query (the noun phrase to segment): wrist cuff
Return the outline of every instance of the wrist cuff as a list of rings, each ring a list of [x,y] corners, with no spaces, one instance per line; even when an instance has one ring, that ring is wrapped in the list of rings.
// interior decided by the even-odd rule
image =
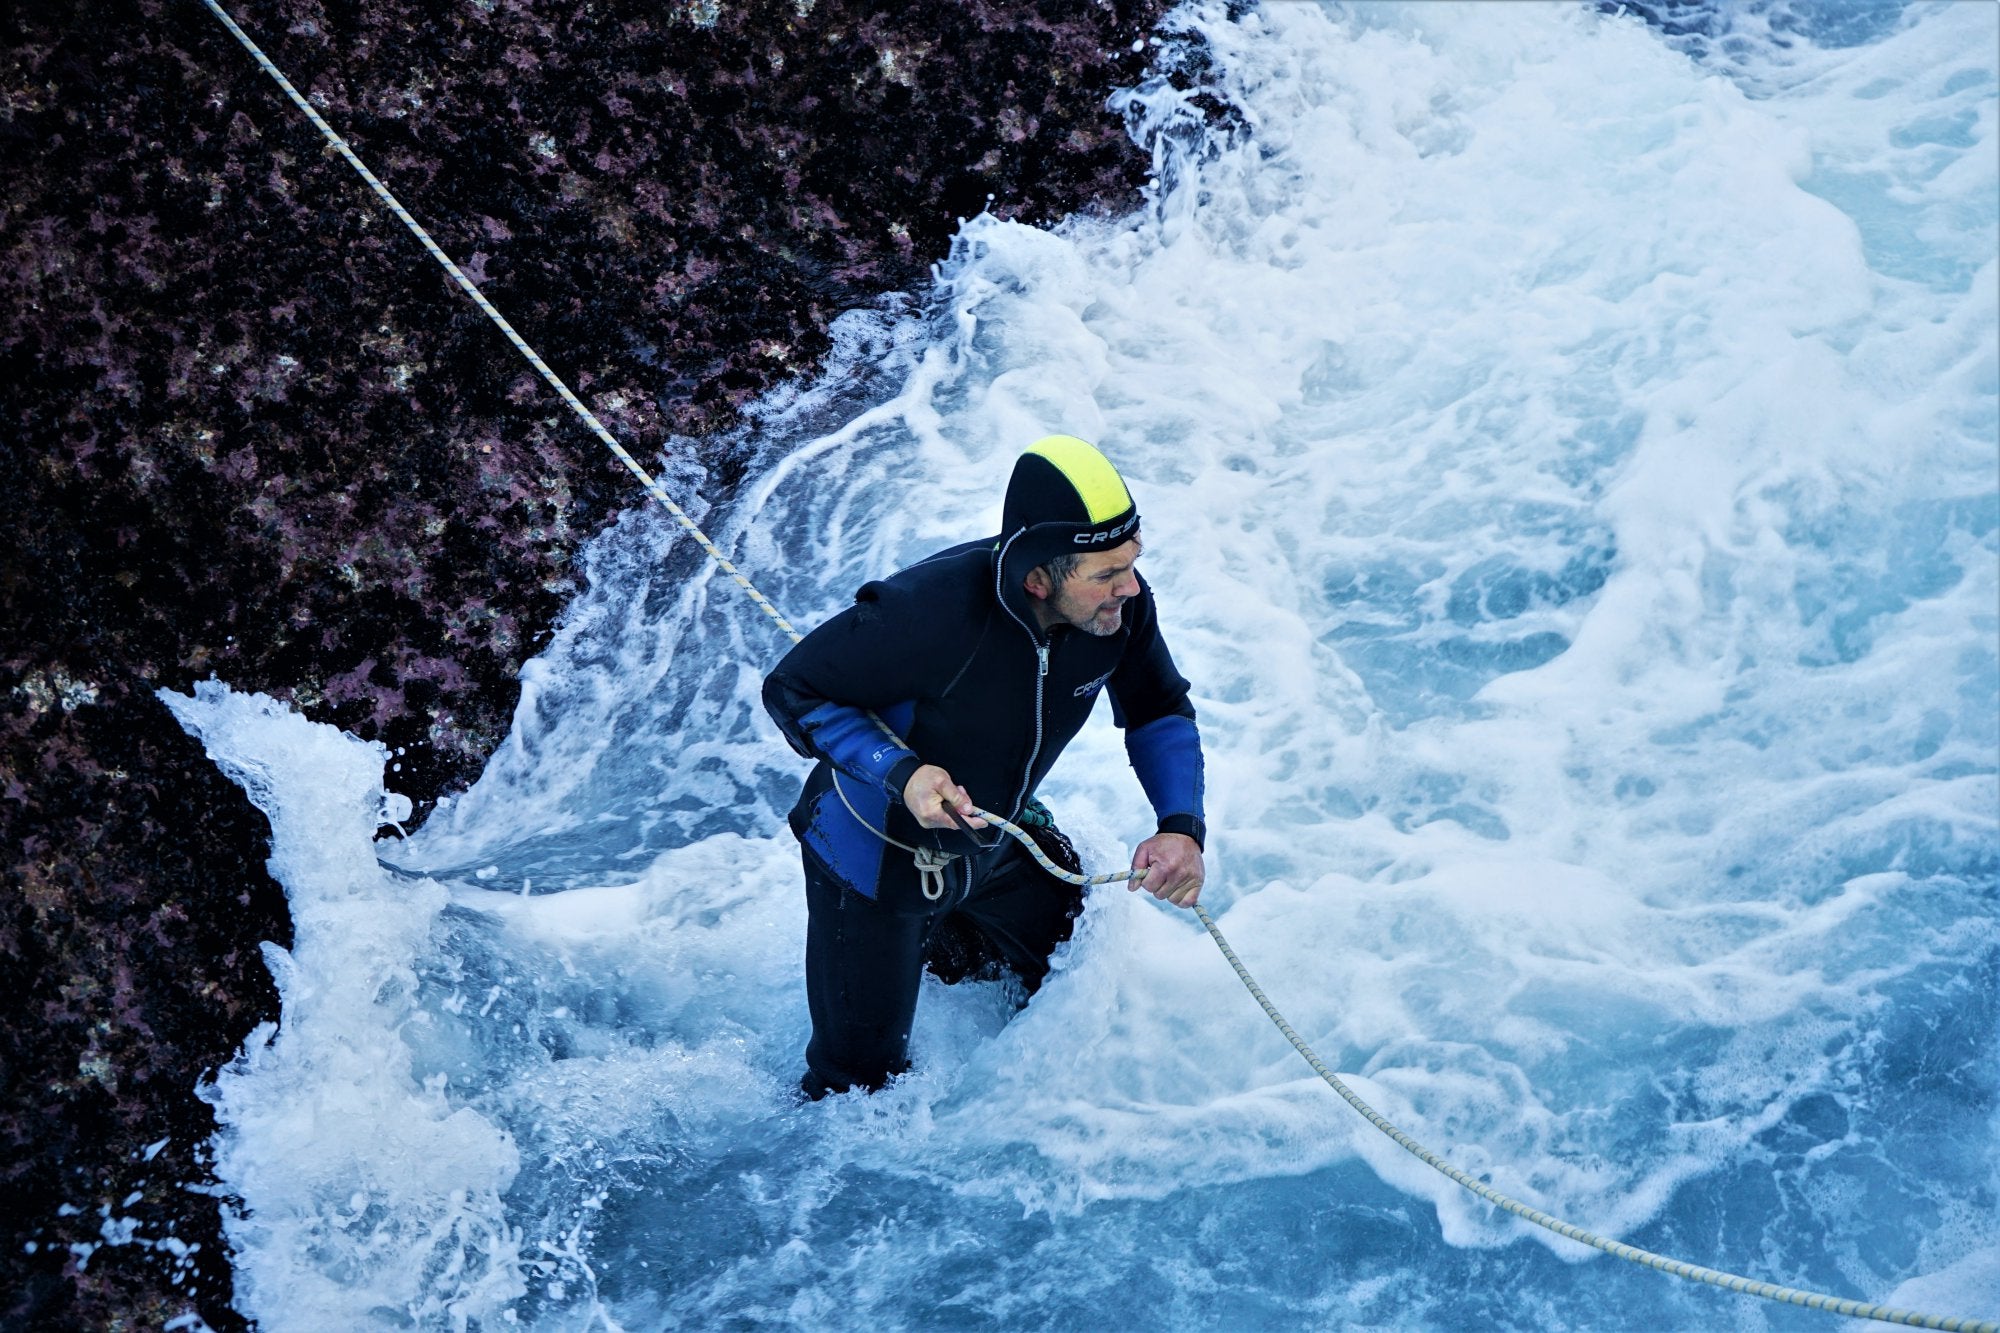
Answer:
[[[1160,818],[1157,831],[1161,833],[1176,833],[1188,836],[1196,842],[1198,849],[1205,851],[1205,842],[1206,830],[1204,821],[1200,817],[1190,814],[1174,814]]]
[[[903,793],[910,779],[922,764],[922,760],[912,753],[899,760],[889,771],[883,781],[891,800],[898,805],[903,804]]]

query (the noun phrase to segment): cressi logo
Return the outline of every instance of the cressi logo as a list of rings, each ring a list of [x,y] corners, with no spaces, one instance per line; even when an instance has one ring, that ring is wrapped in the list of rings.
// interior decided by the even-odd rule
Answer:
[[[1073,544],[1099,545],[1114,541],[1122,537],[1136,525],[1138,518],[1136,513],[1125,522],[1112,530],[1098,533],[1079,533],[1072,537]]]
[[[1073,697],[1085,697],[1093,695],[1107,683],[1112,673],[1108,672],[1103,675],[1078,687],[1073,693]]]

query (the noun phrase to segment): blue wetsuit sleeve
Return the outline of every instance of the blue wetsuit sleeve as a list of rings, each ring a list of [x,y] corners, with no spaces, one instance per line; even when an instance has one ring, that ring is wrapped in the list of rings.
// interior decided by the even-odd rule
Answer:
[[[805,753],[828,761],[843,772],[883,787],[894,798],[900,800],[903,788],[921,762],[893,731],[886,730],[864,709],[828,702],[813,708],[798,718],[798,732],[809,739]]]
[[[1185,833],[1199,844],[1205,844],[1204,801],[1204,765],[1197,725],[1192,716],[1176,713],[1126,732],[1125,741],[1128,757],[1159,820],[1159,831]]]
[[[1127,755],[1159,819],[1159,831],[1184,833],[1205,845],[1203,756],[1188,682],[1177,670],[1159,629],[1150,588],[1142,582],[1143,595],[1132,603],[1131,637],[1124,657],[1109,683],[1114,722],[1125,730]]]
[[[920,651],[925,637],[903,621],[911,619],[893,587],[873,582],[862,589],[853,604],[807,635],[767,675],[763,690],[764,706],[794,749],[805,756],[823,760],[850,777],[880,787],[895,801],[921,761],[898,734],[913,718],[914,700],[926,694],[924,670],[935,655]]]

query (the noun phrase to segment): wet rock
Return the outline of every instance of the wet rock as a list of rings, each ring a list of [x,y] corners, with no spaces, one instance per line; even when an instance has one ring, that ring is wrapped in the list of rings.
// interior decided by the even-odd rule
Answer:
[[[418,813],[472,778],[508,725],[520,671],[572,589],[574,551],[637,491],[199,4],[82,2],[0,15],[0,387],[7,433],[0,459],[0,839],[9,889],[0,923],[6,1222],[0,1229],[0,1322],[11,1328],[160,1327],[189,1310],[230,1328],[228,1259],[201,1154],[214,1123],[194,1089],[277,1009],[258,944],[290,936],[283,896],[262,870],[269,828],[152,697],[212,675],[393,746]],[[811,370],[834,315],[920,281],[961,218],[981,210],[1034,219],[1133,204],[1147,165],[1103,100],[1142,75],[1156,3],[600,3],[263,0],[235,15],[631,449],[723,493],[744,461],[740,409],[770,384]]]

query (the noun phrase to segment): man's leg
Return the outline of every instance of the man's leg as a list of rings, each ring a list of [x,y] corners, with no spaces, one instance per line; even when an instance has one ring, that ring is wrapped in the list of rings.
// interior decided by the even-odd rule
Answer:
[[[806,952],[806,988],[813,1033],[806,1052],[808,1071],[800,1086],[811,1099],[857,1087],[875,1090],[908,1067],[907,1047],[921,976],[925,938],[933,917],[885,912],[826,873],[809,854],[803,857],[809,915]]]
[[[1053,950],[1071,937],[1074,921],[1084,908],[1084,891],[1049,874],[1017,847],[994,871],[975,886],[968,900],[942,919],[931,935],[925,957],[929,969],[948,985],[970,977],[990,976],[1003,969],[1018,976],[1026,994],[1033,995],[1046,977]],[[1075,862],[1064,839],[1060,855],[1044,841],[1044,849],[1061,862]]]

